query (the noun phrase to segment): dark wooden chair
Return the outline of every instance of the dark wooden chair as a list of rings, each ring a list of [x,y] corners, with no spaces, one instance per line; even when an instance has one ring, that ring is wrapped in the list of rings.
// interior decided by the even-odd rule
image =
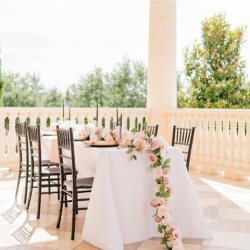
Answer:
[[[138,125],[138,131],[145,131],[143,130],[149,131],[149,133],[155,137],[157,136],[158,132],[159,125],[154,125],[156,126],[151,125],[147,125],[145,128],[140,122]]]
[[[117,123],[118,122],[116,122],[111,119],[110,120],[110,129],[112,130],[116,127]]]
[[[42,160],[41,153],[41,142],[40,129],[40,125],[33,126],[29,124],[27,127],[29,140],[31,163],[30,185],[28,201],[26,207],[27,211],[29,208],[33,190],[34,186],[34,182],[37,182],[38,194],[37,218],[38,219],[40,218],[41,200],[41,195],[44,194],[58,193],[58,199],[60,199],[60,169],[57,163],[50,162],[49,160]],[[42,192],[42,188],[47,188],[57,187],[57,191]],[[65,174],[69,174],[72,172],[68,169]],[[51,168],[50,166],[56,166]],[[34,160],[37,159],[37,161]],[[43,183],[46,182],[46,184]]]
[[[78,201],[88,201],[90,198],[84,198],[78,199],[78,193],[86,193],[91,192],[92,187],[94,178],[93,177],[87,178],[77,178],[77,172],[75,162],[74,144],[72,127],[68,129],[70,130],[61,129],[57,126],[58,150],[59,150],[60,168],[61,173],[60,177],[61,181],[60,208],[58,216],[57,227],[58,229],[60,226],[61,219],[63,207],[63,203],[68,202],[72,202],[72,221],[71,240],[74,240],[75,232],[75,217],[79,210],[87,210],[87,207],[83,207],[79,208],[78,205]],[[64,174],[66,169],[70,169],[72,176],[72,180],[68,181],[64,179]],[[71,200],[67,201],[66,196],[71,196]]]
[[[17,185],[16,190],[15,197],[17,197],[19,189],[20,181],[21,178],[25,178],[24,197],[24,204],[26,203],[27,195],[28,184],[29,178],[30,167],[29,160],[29,151],[28,142],[27,127],[27,123],[26,121],[24,122],[18,122],[16,123],[18,142],[19,162],[19,167],[18,174]],[[23,172],[26,175],[22,176]]]
[[[173,127],[172,146],[179,145],[185,146],[188,149],[182,152],[187,155],[185,159],[186,163],[187,170],[189,171],[189,167],[191,155],[192,146],[194,137],[195,129],[195,127],[189,128],[179,128],[174,125]]]

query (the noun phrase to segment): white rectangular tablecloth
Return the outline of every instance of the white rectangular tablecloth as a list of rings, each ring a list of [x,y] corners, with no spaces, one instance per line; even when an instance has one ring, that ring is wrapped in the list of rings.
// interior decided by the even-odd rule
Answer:
[[[152,217],[155,213],[155,209],[149,205],[150,200],[155,198],[155,193],[154,188],[155,184],[153,175],[151,171],[147,153],[136,152],[137,157],[137,161],[131,161],[130,155],[126,153],[127,149],[107,148],[97,148],[86,146],[81,142],[75,142],[75,147],[76,167],[79,172],[78,177],[87,177],[94,176],[94,183],[91,194],[86,217],[83,230],[83,239],[95,246],[107,250],[123,250],[123,244],[127,244],[145,240],[151,237],[159,237],[163,236],[157,230],[157,224]],[[195,191],[187,171],[181,149],[176,147],[169,147],[165,157],[170,159],[171,171],[169,175],[170,184],[174,186],[174,198],[171,206],[172,210],[173,226],[179,226],[183,237],[194,238],[212,238],[211,232],[206,222],[198,202]],[[45,160],[50,158],[51,137],[42,137],[42,144],[43,156]]]

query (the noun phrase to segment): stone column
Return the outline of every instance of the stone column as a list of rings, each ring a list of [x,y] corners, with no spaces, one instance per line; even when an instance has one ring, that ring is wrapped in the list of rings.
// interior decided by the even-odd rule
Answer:
[[[148,71],[147,103],[147,107],[151,109],[152,113],[150,121],[150,125],[159,124],[159,135],[167,137],[167,120],[165,115],[166,109],[172,108],[175,109],[177,101],[177,91],[176,68],[176,0],[163,0],[159,1],[151,0],[150,3],[149,30],[149,48]],[[170,144],[171,138],[167,138],[167,139]]]

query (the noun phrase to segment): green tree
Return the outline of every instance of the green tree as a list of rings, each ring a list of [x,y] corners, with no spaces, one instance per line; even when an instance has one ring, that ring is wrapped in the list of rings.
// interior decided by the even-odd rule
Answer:
[[[102,107],[106,105],[106,95],[105,80],[105,76],[101,68],[95,68],[93,71],[85,76],[80,76],[78,83],[71,85],[67,90],[66,95],[66,99],[69,104],[74,107],[95,107],[96,105],[96,99],[98,98],[99,103],[100,107]]]
[[[233,30],[230,24],[226,22],[226,14],[215,14],[212,18],[206,19],[202,22],[201,44],[195,43],[191,50],[188,46],[184,51],[185,69],[186,77],[191,86],[186,93],[183,93],[180,99],[182,107],[199,108],[249,108],[249,93],[247,80],[247,76],[245,72],[245,62],[240,55],[241,47],[244,42],[244,33],[247,27],[239,27]]]
[[[0,107],[3,105],[2,100],[3,95],[4,81],[2,74],[1,67],[1,58],[0,61]]]
[[[40,80],[40,76],[36,74],[32,74],[28,73],[22,77],[19,73],[4,73],[3,78],[5,82],[3,94],[3,107],[38,107],[42,106],[42,97],[44,93],[44,87]]]
[[[46,91],[44,95],[44,99],[43,102],[45,107],[60,107],[62,106],[62,102],[63,98],[62,97],[62,93],[55,87],[53,88],[52,88]]]

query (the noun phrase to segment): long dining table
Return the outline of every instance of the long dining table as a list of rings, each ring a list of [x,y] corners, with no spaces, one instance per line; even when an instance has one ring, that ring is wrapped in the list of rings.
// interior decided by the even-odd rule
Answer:
[[[155,199],[155,180],[151,171],[147,153],[135,152],[137,159],[132,161],[130,155],[126,153],[127,149],[123,148],[119,149],[115,147],[95,147],[87,146],[81,141],[74,142],[75,152],[76,167],[78,171],[78,177],[94,177],[94,181],[84,225],[83,228],[82,238],[91,244],[99,248],[107,250],[120,250],[124,249],[124,244],[128,244],[146,240],[152,237],[159,237],[163,236],[157,230],[158,225],[152,217],[155,213],[155,208],[150,206],[150,200]],[[183,237],[192,238],[213,238],[212,234],[202,212],[201,208],[198,202],[195,191],[185,165],[183,154],[180,148],[176,147],[169,147],[163,158],[170,158],[170,162],[171,168],[169,176],[170,183],[174,188],[173,200],[171,205],[173,222],[173,226],[179,226]],[[42,148],[42,155],[43,159],[51,159],[52,143],[57,138],[52,136],[43,136],[41,140]]]

